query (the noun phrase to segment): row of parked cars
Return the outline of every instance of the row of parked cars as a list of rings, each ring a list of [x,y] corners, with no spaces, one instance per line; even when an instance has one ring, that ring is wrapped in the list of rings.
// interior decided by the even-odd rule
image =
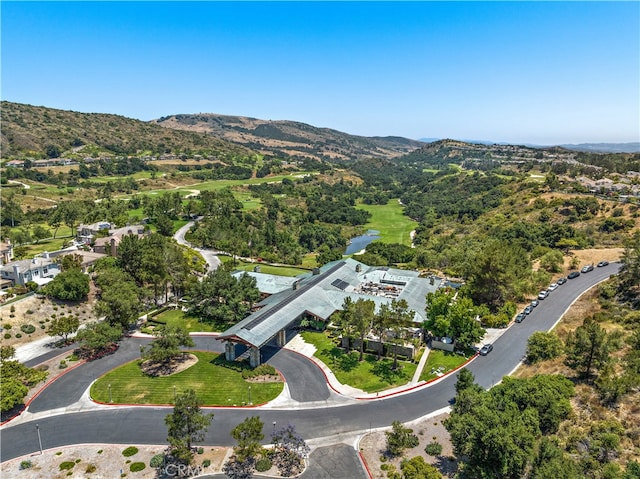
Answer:
[[[555,282],[551,283],[547,289],[540,291],[537,299],[532,300],[530,304],[525,307],[515,318],[515,323],[520,323],[539,305],[539,301],[547,298],[551,292],[555,291],[560,286],[566,283],[570,279],[574,279],[578,277],[583,273],[587,273],[594,270],[594,266],[590,264],[585,266],[579,271],[574,271],[568,274],[567,277],[561,277]],[[480,349],[479,354],[484,356],[490,353],[493,349],[493,344],[486,344]],[[603,267],[608,265],[609,261],[601,261],[597,263],[597,267]]]

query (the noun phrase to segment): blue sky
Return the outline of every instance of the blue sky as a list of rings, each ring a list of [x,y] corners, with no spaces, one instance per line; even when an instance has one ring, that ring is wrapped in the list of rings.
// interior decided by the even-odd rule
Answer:
[[[344,3],[332,2],[238,3],[206,2],[1,2],[1,97],[5,100],[86,112],[114,113],[144,120],[172,114],[207,112],[299,121],[361,135],[452,138],[543,144],[640,141],[640,2],[472,2]]]

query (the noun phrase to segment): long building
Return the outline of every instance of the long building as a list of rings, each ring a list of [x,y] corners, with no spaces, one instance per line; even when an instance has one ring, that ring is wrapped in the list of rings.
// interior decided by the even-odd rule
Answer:
[[[282,347],[296,332],[297,327],[303,319],[308,318],[327,322],[334,312],[341,310],[346,296],[355,301],[360,298],[372,300],[376,303],[376,310],[395,299],[404,299],[415,313],[414,320],[419,324],[425,319],[426,295],[436,290],[442,281],[438,278],[420,278],[418,272],[385,267],[371,267],[350,258],[332,262],[309,273],[293,278],[286,278],[254,272],[248,274],[256,278],[258,290],[269,295],[258,304],[259,309],[221,334],[218,339],[225,342],[225,358],[230,361],[249,358],[250,364],[254,367],[262,363],[262,347],[267,346]],[[246,274],[241,272],[236,275]]]

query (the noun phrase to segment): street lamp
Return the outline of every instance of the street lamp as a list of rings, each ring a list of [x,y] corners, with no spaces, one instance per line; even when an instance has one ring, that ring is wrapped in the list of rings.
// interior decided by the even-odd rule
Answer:
[[[273,421],[273,432],[275,435],[276,425],[276,421]]]
[[[108,384],[109,400],[110,403],[114,402],[112,400],[111,384]]]
[[[251,405],[252,405],[251,396],[251,387],[249,384],[248,389],[248,404]]]
[[[40,453],[41,455],[43,454],[43,450],[41,438],[39,426],[40,425],[36,424],[36,428],[39,444]]]

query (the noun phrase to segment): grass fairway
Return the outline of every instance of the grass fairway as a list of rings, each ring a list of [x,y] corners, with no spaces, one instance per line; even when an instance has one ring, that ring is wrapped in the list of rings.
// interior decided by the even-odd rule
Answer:
[[[190,316],[178,309],[176,310],[167,310],[154,317],[149,320],[150,324],[156,323],[165,324],[169,326],[175,326],[184,328],[188,332],[212,332],[217,331],[209,324],[200,322],[198,317]]]
[[[286,266],[273,266],[262,263],[253,263],[236,260],[235,270],[246,271],[250,272],[254,271],[255,266],[260,266],[261,273],[293,277],[309,272],[309,270]],[[232,257],[220,255],[219,258],[222,262],[227,263],[232,261]]]
[[[460,366],[468,360],[468,357],[446,351],[436,349],[432,349],[430,352],[423,370],[420,377],[420,381],[427,381],[435,378],[439,376],[448,372]]]
[[[393,358],[382,358],[379,362],[375,355],[365,354],[363,362],[359,362],[359,352],[353,351],[347,354],[336,346],[332,340],[324,333],[308,332],[303,332],[302,336],[306,342],[316,345],[317,350],[314,355],[331,368],[339,382],[362,390],[368,393],[382,391],[386,389],[406,384],[411,380],[417,368],[416,364],[405,361],[397,361],[401,368],[397,371],[392,370]]]
[[[126,364],[104,375],[93,384],[90,393],[93,400],[110,403],[109,388],[111,392],[111,400],[117,404],[172,404],[174,400],[174,386],[177,394],[193,388],[202,404],[208,406],[239,406],[249,403],[249,386],[252,404],[263,404],[276,398],[283,389],[283,382],[271,383],[249,382],[243,379],[241,372],[223,366],[223,356],[213,353],[196,351],[192,353],[198,357],[198,362],[184,371],[167,377],[151,377],[142,373],[137,360]],[[239,362],[233,365],[240,366]]]
[[[358,208],[368,211],[372,215],[370,221],[365,226],[366,228],[379,231],[381,238],[377,240],[386,243],[397,243],[409,246],[411,243],[410,232],[415,229],[418,223],[403,214],[403,206],[399,203],[398,199],[392,199],[385,205],[369,205],[359,204]]]

